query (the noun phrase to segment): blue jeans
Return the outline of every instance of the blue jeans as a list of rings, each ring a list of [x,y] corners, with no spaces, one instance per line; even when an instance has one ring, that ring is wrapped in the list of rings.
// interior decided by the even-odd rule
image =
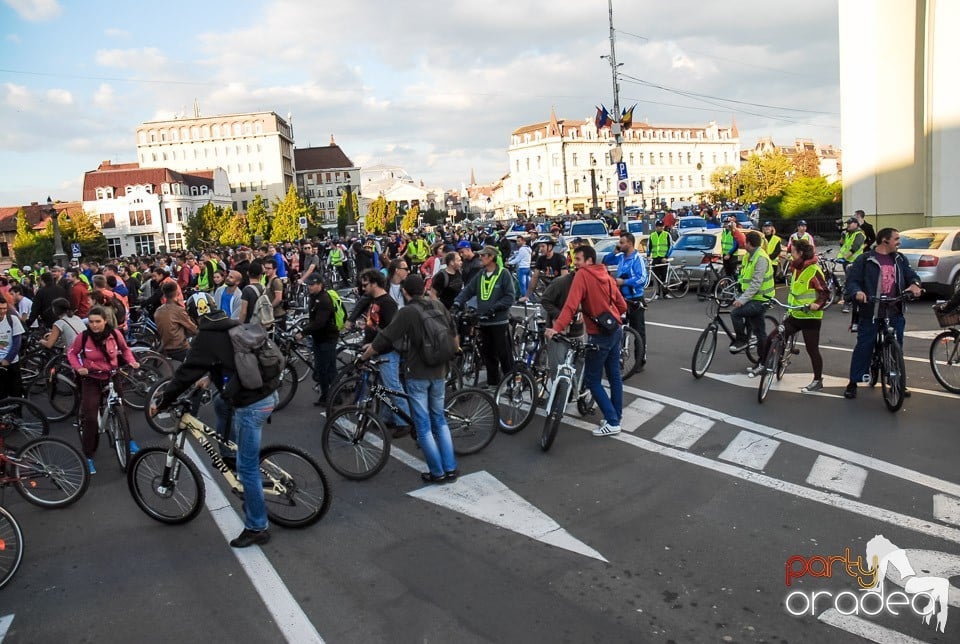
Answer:
[[[396,351],[392,351],[381,356],[385,361],[380,364],[380,376],[382,384],[388,388],[395,391],[403,392],[404,390],[400,380],[400,354]],[[394,404],[409,416],[410,412],[408,403],[405,398],[397,397],[392,397]],[[387,410],[387,415],[390,421],[398,426],[406,423],[396,414]]]
[[[851,359],[849,378],[851,382],[866,382],[869,376],[869,368],[878,324],[882,324],[883,320],[875,320],[868,318],[861,318],[858,323],[857,340]],[[905,319],[901,314],[891,318],[891,323],[894,328],[899,344],[903,346]]]
[[[620,357],[623,329],[618,327],[616,331],[609,335],[598,334],[588,336],[588,342],[599,349],[586,352],[584,379],[604,417],[608,424],[619,425],[622,417],[623,388],[620,367]],[[609,381],[610,391],[609,397],[601,382],[604,370]]]
[[[337,375],[336,356],[336,340],[321,342],[314,339],[313,344],[314,363],[313,370],[313,379],[320,387],[320,396],[325,399]]]
[[[518,268],[517,273],[517,277],[519,285],[519,292],[518,297],[526,296],[530,281],[531,269],[529,268]]]
[[[237,472],[243,487],[243,505],[245,516],[244,524],[247,529],[257,531],[265,530],[269,526],[264,499],[262,479],[259,466],[261,446],[261,434],[262,428],[278,402],[278,394],[274,392],[268,396],[247,406],[233,409],[232,430],[237,436]]]
[[[430,471],[435,477],[443,476],[447,472],[451,472],[457,469],[451,433],[445,417],[445,378],[436,379],[410,379],[406,382],[418,443],[423,452]]]

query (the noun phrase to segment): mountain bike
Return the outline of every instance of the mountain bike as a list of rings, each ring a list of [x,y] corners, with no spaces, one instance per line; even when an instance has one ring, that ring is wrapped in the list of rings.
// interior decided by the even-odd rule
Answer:
[[[873,388],[880,381],[884,402],[889,411],[896,412],[901,408],[905,397],[906,385],[906,372],[902,349],[893,326],[891,314],[895,304],[910,301],[909,293],[902,293],[896,296],[871,296],[869,300],[876,303],[877,309],[874,319],[877,327],[871,358],[868,385]]]
[[[23,535],[20,527],[13,515],[0,505],[0,588],[6,585],[15,574],[22,560],[24,545]]]
[[[652,289],[648,299],[658,299],[662,290],[674,298],[680,298],[685,296],[689,290],[690,277],[684,263],[677,265],[673,264],[673,258],[668,256],[665,275],[663,279],[652,269],[652,263],[648,261],[647,270],[648,279],[644,289]]]
[[[100,434],[106,434],[115,452],[121,471],[126,471],[130,456],[130,445],[131,437],[129,423],[119,390],[115,385],[114,380],[118,373],[117,369],[108,371],[90,371],[88,375],[109,375],[106,385],[102,390],[98,416],[98,424],[96,431]],[[81,418],[79,429],[81,437],[88,429],[84,425]],[[88,430],[93,431],[93,427]]]
[[[377,474],[385,465],[389,457],[392,436],[379,418],[379,412],[388,410],[399,417],[407,426],[414,427],[413,419],[393,402],[394,397],[411,400],[406,393],[389,389],[378,382],[368,382],[365,394],[356,405],[343,406],[328,415],[321,434],[321,443],[325,457],[333,469],[343,476],[353,480],[365,480]],[[473,454],[487,446],[496,435],[499,422],[493,396],[479,389],[466,388],[445,397],[445,415],[453,439],[454,453],[461,455]],[[377,361],[367,361],[358,365],[359,370],[376,371]]]
[[[942,387],[952,393],[960,394],[960,331],[957,327],[960,323],[960,309],[948,312],[942,310],[942,302],[938,302],[933,308],[940,327],[946,329],[935,337],[931,343],[929,354],[931,368],[935,377]]]
[[[695,345],[691,363],[691,371],[694,377],[698,379],[704,375],[709,367],[716,353],[718,331],[722,329],[732,344],[736,339],[732,327],[732,322],[729,327],[723,316],[729,316],[730,311],[723,307],[719,299],[715,298],[707,303],[707,316],[710,321],[699,337]],[[759,353],[756,348],[760,338],[751,337],[745,352],[748,359],[755,366],[759,360]],[[765,329],[772,330],[778,323],[776,319],[769,315],[765,315]]]
[[[43,436],[28,441],[18,448],[8,445],[5,439],[17,430],[16,423],[11,423],[8,416],[0,416],[0,487],[12,485],[23,498],[30,503],[44,508],[58,508],[67,506],[78,500],[85,492],[89,484],[89,475],[86,460],[80,452],[66,441],[48,436]]]
[[[564,342],[568,347],[564,361],[558,366],[557,373],[550,388],[546,406],[548,413],[545,419],[540,440],[540,448],[545,452],[549,450],[554,442],[558,431],[560,422],[564,414],[566,405],[570,402],[571,392],[581,392],[583,388],[584,369],[583,364],[587,352],[597,350],[596,346],[582,340],[568,338],[558,334],[553,336],[554,341]]]
[[[205,391],[194,385],[176,398],[167,408],[151,415],[170,380],[157,383],[151,393],[146,416],[150,427],[169,438],[168,446],[143,447],[131,460],[127,475],[128,487],[139,508],[151,518],[166,524],[181,524],[193,520],[201,510],[205,495],[205,483],[199,469],[183,450],[187,435],[191,434],[209,458],[213,470],[221,475],[235,495],[242,497],[243,489],[234,465],[223,458],[216,446],[235,454],[238,446],[195,417]],[[260,454],[260,470],[268,519],[283,527],[304,527],[319,521],[328,510],[331,495],[325,474],[314,458],[300,448],[284,445],[262,447]]]
[[[766,357],[760,375],[760,381],[758,389],[758,402],[762,404],[774,379],[781,380],[793,357],[797,353],[796,344],[797,332],[788,336],[784,336],[786,318],[791,310],[810,310],[806,305],[796,306],[783,303],[774,298],[769,301],[783,309],[782,314],[773,332],[769,337]]]
[[[644,338],[638,331],[629,325],[629,316],[625,316],[622,326],[620,362],[622,378],[625,380],[636,373],[642,367],[646,354],[646,346]],[[628,308],[634,306],[647,306],[641,301],[628,300],[627,304]]]
[[[26,438],[30,439],[49,435],[49,423],[44,413],[38,406],[23,398],[5,397],[0,400],[0,427],[12,427]]]
[[[728,307],[737,296],[737,283],[735,279],[721,274],[722,264],[720,255],[705,253],[701,264],[704,268],[698,285],[697,294],[698,300],[716,299],[720,301],[722,307]]]

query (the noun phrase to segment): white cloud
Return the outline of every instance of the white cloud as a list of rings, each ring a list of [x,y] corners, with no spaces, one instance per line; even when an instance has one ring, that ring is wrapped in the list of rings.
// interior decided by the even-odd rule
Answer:
[[[97,107],[104,108],[111,108],[115,106],[116,97],[112,86],[106,83],[102,83],[93,96],[93,102]]]
[[[6,35],[6,41],[16,44],[21,44],[21,39],[19,35],[14,33]]]
[[[117,49],[98,50],[95,55],[95,62],[102,66],[141,71],[158,69],[167,63],[167,59],[161,51],[153,46],[145,48]]]
[[[122,29],[116,28],[108,28],[103,32],[107,37],[114,38],[125,39],[131,36],[130,32]]]
[[[62,105],[71,105],[74,103],[72,94],[68,91],[63,89],[50,89],[46,91],[46,98],[50,101]]]
[[[4,2],[14,10],[22,19],[35,22],[49,20],[58,17],[62,11],[60,3],[56,0],[4,0]]]
[[[11,107],[18,109],[22,109],[29,108],[32,103],[32,95],[26,86],[9,83],[5,83],[3,87],[5,91],[5,103]]]

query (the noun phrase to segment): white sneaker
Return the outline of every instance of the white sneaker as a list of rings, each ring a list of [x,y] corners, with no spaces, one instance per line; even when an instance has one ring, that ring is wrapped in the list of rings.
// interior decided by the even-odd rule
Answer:
[[[610,425],[607,421],[603,421],[600,426],[592,431],[592,434],[597,437],[612,436],[620,433],[621,429],[620,425]]]
[[[806,392],[812,392],[819,391],[823,389],[823,385],[822,380],[813,380],[811,383],[801,389],[801,391]]]

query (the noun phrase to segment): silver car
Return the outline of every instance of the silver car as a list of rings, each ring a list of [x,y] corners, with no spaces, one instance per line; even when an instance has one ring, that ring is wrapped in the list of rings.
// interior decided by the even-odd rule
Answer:
[[[700,280],[706,266],[703,262],[704,254],[721,255],[721,235],[722,229],[717,228],[687,233],[682,235],[673,243],[670,256],[674,259],[674,264],[678,265],[683,261],[691,278],[696,281]]]
[[[938,295],[951,295],[960,285],[960,227],[930,227],[905,230],[900,233],[901,244],[899,251],[910,260],[911,267],[917,272],[921,279],[923,288]]]

